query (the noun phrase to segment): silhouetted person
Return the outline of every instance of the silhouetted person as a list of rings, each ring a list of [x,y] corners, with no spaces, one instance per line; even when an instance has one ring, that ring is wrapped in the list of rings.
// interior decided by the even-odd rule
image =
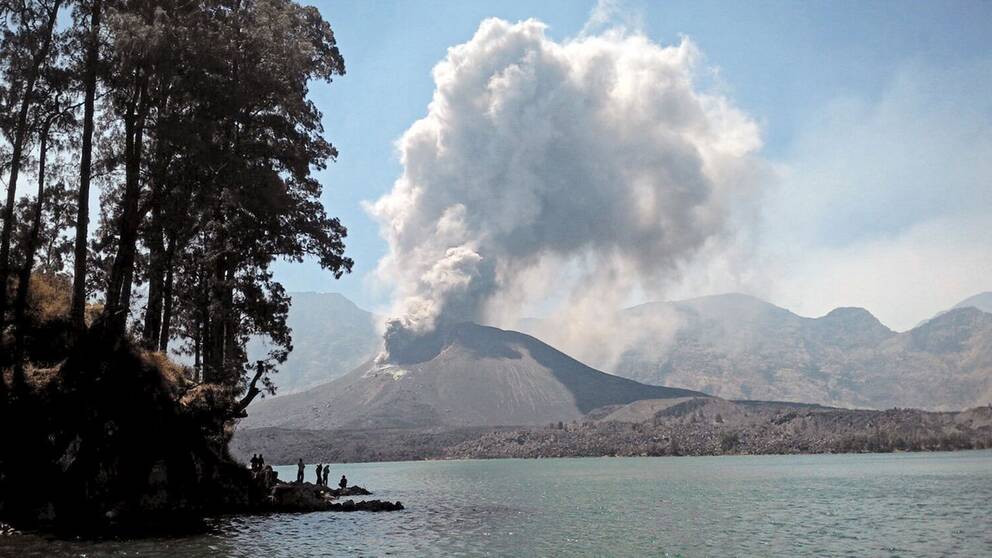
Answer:
[[[250,468],[253,472],[258,470],[258,455],[254,453],[250,461]]]
[[[301,485],[304,481],[304,474],[305,466],[302,460],[303,459],[299,459],[298,464],[298,468],[297,483]]]
[[[258,454],[258,466],[259,470],[263,469],[265,465],[264,458],[262,454]]]
[[[323,468],[321,475],[321,485],[326,487],[328,478],[329,465],[325,465]]]
[[[315,483],[318,487],[319,486],[321,485],[323,470],[323,465],[319,463],[316,467],[315,474],[316,478]]]
[[[344,490],[347,486],[347,480],[344,474],[342,476],[339,482],[339,487]]]

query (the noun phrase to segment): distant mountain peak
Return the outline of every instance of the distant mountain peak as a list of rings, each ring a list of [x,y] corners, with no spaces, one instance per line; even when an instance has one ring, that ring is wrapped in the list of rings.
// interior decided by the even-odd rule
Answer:
[[[992,314],[977,307],[969,305],[967,306],[955,307],[939,314],[914,329],[918,329],[930,327],[942,327],[949,324],[972,323],[978,321],[988,321],[992,322]]]
[[[703,296],[686,299],[674,302],[674,304],[694,305],[709,304],[722,304],[747,305],[780,308],[767,301],[752,295],[738,292],[730,292]]]
[[[992,314],[992,291],[987,291],[972,296],[965,299],[946,310],[940,311],[932,317],[924,320],[917,324],[915,327],[919,327],[934,319],[939,317],[953,310],[964,308],[974,308],[983,312]]]
[[[992,291],[986,291],[970,297],[956,304],[953,308],[958,308],[973,307],[988,313],[992,313]]]
[[[875,318],[868,310],[862,307],[837,307],[826,314],[825,317],[842,317],[859,316],[857,317],[868,316]]]
[[[861,328],[868,327],[888,331],[892,331],[887,327],[875,316],[871,312],[864,308],[860,307],[839,307],[832,310],[817,320],[839,322],[849,327],[857,327]]]

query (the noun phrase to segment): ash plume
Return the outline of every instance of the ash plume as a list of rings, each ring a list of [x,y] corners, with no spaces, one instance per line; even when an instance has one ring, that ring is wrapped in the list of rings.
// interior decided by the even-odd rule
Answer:
[[[379,222],[390,249],[375,272],[393,290],[395,305],[386,333],[386,349],[393,361],[423,356],[399,354],[421,337],[436,341],[438,327],[457,322],[507,320],[529,304],[550,296],[583,300],[583,312],[601,302],[615,305],[619,293],[654,293],[706,243],[728,233],[734,198],[751,195],[761,141],[758,125],[722,95],[701,90],[697,84],[698,50],[688,38],[673,46],[661,46],[640,35],[616,30],[557,42],[547,37],[545,25],[535,19],[514,23],[488,18],[468,42],[452,47],[433,71],[436,88],[426,116],[413,124],[397,142],[404,171],[389,192],[366,208]]]

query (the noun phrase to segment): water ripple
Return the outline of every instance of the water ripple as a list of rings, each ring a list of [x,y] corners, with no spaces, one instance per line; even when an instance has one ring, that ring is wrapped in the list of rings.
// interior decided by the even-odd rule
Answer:
[[[937,454],[515,460],[362,464],[337,465],[334,472],[375,490],[375,498],[403,501],[408,510],[384,514],[354,513],[281,514],[213,519],[210,533],[188,538],[93,542],[51,540],[31,535],[0,539],[0,556],[154,557],[163,556],[199,557],[404,556],[756,556],[992,556],[992,451]],[[294,475],[292,468],[280,469],[283,479]]]

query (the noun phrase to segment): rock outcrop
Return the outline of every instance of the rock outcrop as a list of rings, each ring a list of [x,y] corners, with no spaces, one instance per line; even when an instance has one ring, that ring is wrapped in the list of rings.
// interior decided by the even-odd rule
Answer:
[[[405,509],[401,502],[392,502],[377,500],[354,501],[350,499],[343,502],[335,501],[342,496],[365,495],[371,495],[371,492],[360,486],[355,486],[333,489],[309,483],[289,483],[277,482],[270,490],[268,498],[262,500],[254,511],[263,512],[273,511],[286,512],[339,511],[349,512],[354,511],[393,511]]]
[[[0,424],[4,424],[4,439],[0,447],[0,517],[15,525],[47,528],[84,535],[144,529],[193,522],[206,514],[240,510],[252,505],[251,475],[227,451],[229,415],[225,415],[224,395],[207,389],[192,390],[181,369],[162,355],[140,351],[127,341],[90,328],[72,349],[62,348],[61,360],[49,369],[32,368],[43,359],[30,353],[23,380],[11,376],[0,384]]]
[[[338,504],[336,503],[331,505],[330,510],[346,512],[359,511],[379,512],[388,511],[396,511],[403,510],[404,507],[400,501],[393,502],[374,500],[360,501],[356,502],[352,500],[347,500]]]
[[[28,368],[21,380],[0,372],[0,423],[5,428],[0,450],[0,519],[20,527],[57,531],[69,536],[137,535],[202,527],[202,517],[214,514],[269,512],[280,508],[297,511],[330,510],[339,496],[367,495],[368,491],[356,486],[337,492],[325,488],[315,491],[280,483],[271,469],[254,474],[229,455],[227,446],[231,430],[231,398],[216,387],[193,386],[179,367],[160,354],[144,352],[123,339],[105,335],[92,327],[72,349],[62,348],[62,360],[49,368]]]

